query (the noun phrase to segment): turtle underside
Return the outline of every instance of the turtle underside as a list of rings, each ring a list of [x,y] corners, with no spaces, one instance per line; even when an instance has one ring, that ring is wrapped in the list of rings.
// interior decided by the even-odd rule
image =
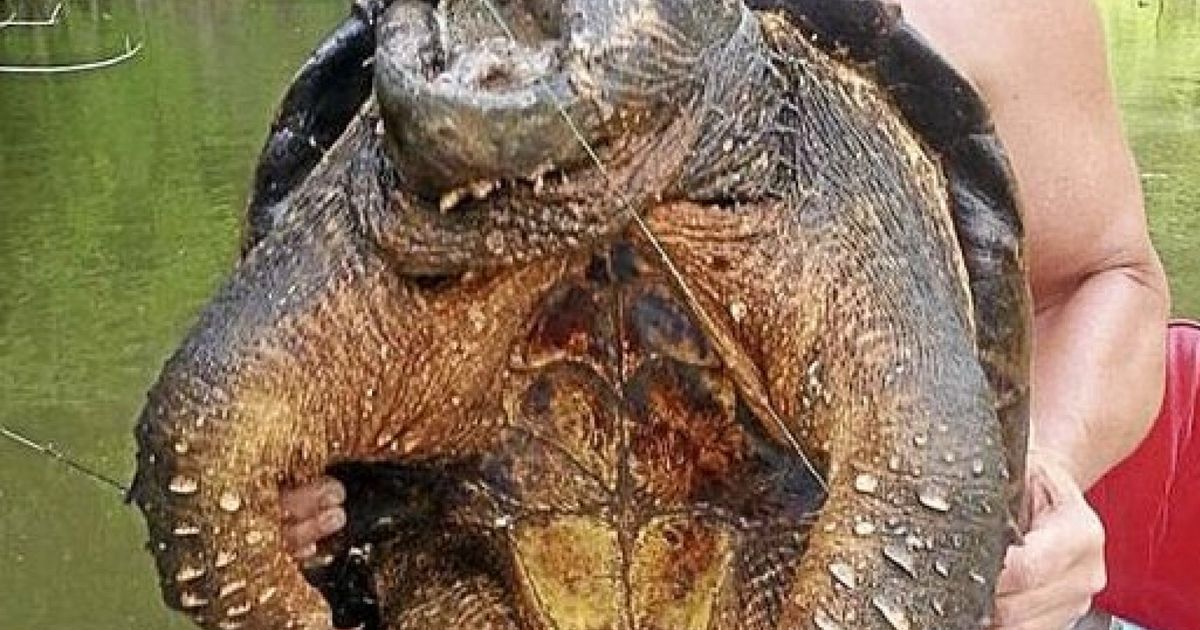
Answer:
[[[461,2],[414,2],[366,3],[300,76],[260,165],[243,262],[165,371],[139,424],[139,471],[133,495],[146,513],[167,601],[210,628],[323,628],[326,623],[398,630],[711,630],[975,628],[986,618],[1020,486],[1028,397],[1028,311],[1019,219],[1007,166],[976,93],[884,5],[862,0],[706,2],[566,3],[560,14],[524,13],[502,2],[521,42],[482,38],[487,54],[523,59],[522,72],[580,72],[591,81],[552,83],[602,164],[566,145],[547,147],[552,164],[537,163],[538,142],[559,143],[558,110],[530,105],[501,125],[521,151],[479,145],[480,162],[464,146],[438,147],[445,119],[505,137],[459,101],[454,55],[438,58],[436,23],[473,35],[485,22]],[[305,571],[323,598],[306,586],[280,546],[277,485],[301,483],[328,471],[347,483],[349,524]],[[522,58],[525,40],[589,41],[597,22],[631,41],[576,65],[541,48]],[[318,100],[328,69],[367,67],[354,61],[376,44],[375,99],[361,90],[363,77],[337,76],[361,96]],[[474,170],[526,173],[476,181]],[[701,33],[682,45],[671,33]],[[396,61],[416,50],[421,62]]]
[[[384,619],[388,628],[641,628],[647,630],[706,628],[775,628],[789,575],[795,573],[808,530],[824,498],[818,481],[793,452],[763,431],[707,338],[670,286],[632,242],[621,241],[583,261],[547,292],[523,339],[513,349],[509,371],[496,396],[504,402],[496,418],[480,420],[477,452],[408,465],[344,466],[333,470],[348,484],[353,527],[318,560],[310,577],[330,595],[344,627]]]

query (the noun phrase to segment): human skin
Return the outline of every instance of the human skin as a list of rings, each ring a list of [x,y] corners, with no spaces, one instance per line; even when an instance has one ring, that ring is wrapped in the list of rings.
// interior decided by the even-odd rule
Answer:
[[[1122,132],[1106,64],[1103,35],[1096,11],[1089,0],[1032,3],[1015,0],[903,0],[906,18],[972,81],[991,105],[994,121],[1011,158],[1024,203],[1032,287],[1035,306],[1034,389],[1028,482],[1031,528],[1022,545],[1011,547],[998,587],[994,628],[1006,630],[1061,630],[1089,608],[1091,596],[1104,585],[1103,529],[1081,492],[1132,451],[1147,430],[1161,399],[1164,354],[1163,335],[1168,308],[1166,280],[1149,240],[1137,171]],[[285,493],[285,537],[299,558],[313,554],[315,541],[339,529],[344,521],[336,481]]]

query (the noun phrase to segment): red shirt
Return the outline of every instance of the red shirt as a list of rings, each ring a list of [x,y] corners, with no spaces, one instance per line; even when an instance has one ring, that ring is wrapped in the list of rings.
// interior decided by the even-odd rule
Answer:
[[[1098,608],[1156,630],[1200,630],[1200,323],[1174,322],[1168,336],[1167,379],[1163,407],[1148,436],[1131,456],[1108,473],[1087,494],[1088,499],[1105,525],[1108,586],[1096,599]]]

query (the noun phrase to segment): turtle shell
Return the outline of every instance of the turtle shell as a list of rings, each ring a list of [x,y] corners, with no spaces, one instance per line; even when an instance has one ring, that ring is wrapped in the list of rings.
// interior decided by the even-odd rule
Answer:
[[[352,118],[369,96],[372,86],[375,43],[375,23],[391,2],[387,0],[356,0],[350,15],[321,42],[293,78],[280,104],[257,162],[250,195],[245,210],[243,234],[243,253],[253,247],[276,223],[289,194],[305,180],[323,156],[343,133]]]

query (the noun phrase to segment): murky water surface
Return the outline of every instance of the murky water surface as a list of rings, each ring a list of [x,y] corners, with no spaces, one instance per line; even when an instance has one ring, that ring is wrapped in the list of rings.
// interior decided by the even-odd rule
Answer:
[[[343,17],[342,0],[146,0],[74,2],[65,23],[52,28],[0,29],[0,64],[57,63],[91,59],[122,50],[126,33],[146,43],[142,57],[104,72],[49,78],[0,75],[0,423],[56,445],[124,481],[132,469],[131,426],[146,387],[234,258],[239,212],[254,159],[275,101],[288,77],[323,31]],[[160,605],[138,515],[120,502],[118,493],[0,440],[0,628],[7,630],[161,629],[190,627]],[[1140,160],[1149,201],[1153,234],[1172,276],[1177,313],[1200,315],[1200,6],[1196,0],[1167,0],[1162,10],[1127,0],[1106,0],[1105,17],[1112,40],[1112,58],[1128,129]],[[53,3],[0,1],[0,14],[46,15]]]
[[[1110,42],[1110,60],[1127,129],[1143,175],[1152,235],[1171,279],[1175,314],[1200,317],[1200,0],[1164,0],[1161,4],[1140,0],[1106,0],[1101,3]]]

